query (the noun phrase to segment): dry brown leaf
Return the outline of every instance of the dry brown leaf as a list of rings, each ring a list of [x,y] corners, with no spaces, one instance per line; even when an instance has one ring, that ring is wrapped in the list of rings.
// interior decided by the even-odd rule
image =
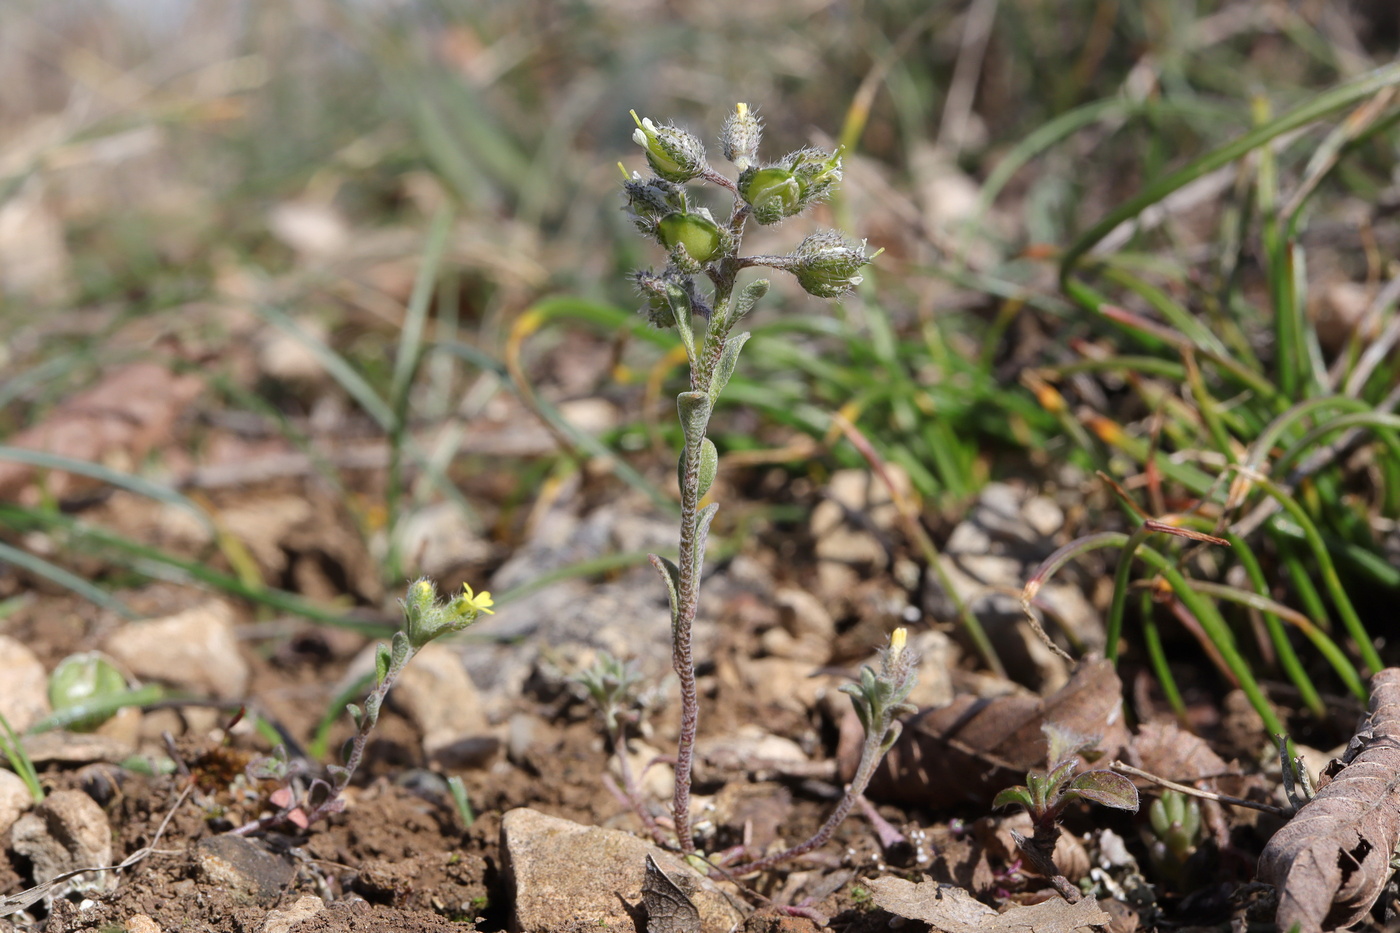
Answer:
[[[876,906],[904,918],[925,922],[940,933],[1067,933],[1107,926],[1113,918],[1100,908],[1093,896],[1085,896],[1074,904],[1055,898],[1030,906],[1013,907],[1002,913],[978,901],[968,892],[956,886],[932,883],[917,884],[895,877],[883,877],[867,883]]]
[[[946,706],[925,711],[906,722],[903,733],[886,757],[866,794],[872,799],[937,807],[969,802],[986,805],[1005,787],[1024,782],[1027,769],[1045,765],[1046,739],[1040,727],[1051,721],[1079,734],[1100,737],[1098,748],[1110,757],[1117,756],[1127,737],[1121,715],[1122,687],[1111,663],[1101,659],[1082,662],[1065,685],[1048,697],[1039,700],[1015,695],[987,700],[962,695]]]
[[[201,391],[204,382],[197,376],[176,374],[170,367],[154,362],[136,362],[112,372],[90,388],[61,403],[44,421],[9,438],[10,445],[48,452],[77,460],[105,463],[129,471],[157,445],[170,439],[172,426],[187,404]],[[35,477],[35,467],[11,461],[0,461],[0,499],[12,499]],[[91,480],[56,471],[48,475],[49,491],[60,499]]]
[[[1227,764],[1203,739],[1184,730],[1173,722],[1143,723],[1131,742],[1127,753],[1129,762],[1139,768],[1157,776],[1181,783],[1190,783],[1200,779],[1217,777],[1233,770]]]
[[[1346,766],[1271,838],[1259,860],[1259,879],[1275,885],[1280,895],[1276,926],[1285,931],[1297,924],[1302,933],[1337,929],[1356,923],[1368,914],[1392,873],[1390,859],[1400,837],[1400,668],[1387,668],[1372,677],[1370,708],[1342,760]]]

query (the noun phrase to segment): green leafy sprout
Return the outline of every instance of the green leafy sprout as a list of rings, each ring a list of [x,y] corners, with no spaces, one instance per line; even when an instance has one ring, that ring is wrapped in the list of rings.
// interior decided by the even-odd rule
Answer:
[[[1080,753],[1098,745],[1098,737],[1083,736],[1052,722],[1042,727],[1048,742],[1046,771],[1028,771],[1026,784],[1003,789],[994,799],[994,807],[1019,805],[1031,816],[1034,834],[1029,838],[1013,833],[1019,847],[1033,867],[1048,878],[1071,900],[1077,899],[1078,892],[1063,876],[1053,862],[1053,853],[1060,834],[1059,822],[1066,807],[1079,800],[1134,812],[1140,807],[1137,788],[1125,777],[1112,771],[1100,769],[1079,771]]]
[[[493,599],[488,591],[476,592],[467,584],[460,593],[444,602],[432,582],[423,577],[409,585],[402,607],[406,624],[394,634],[390,644],[376,646],[374,684],[362,707],[354,703],[346,706],[356,730],[343,749],[343,764],[326,767],[327,778],[317,777],[305,784],[301,781],[306,765],[290,758],[284,745],[248,765],[250,779],[279,781],[283,784],[270,798],[277,810],[232,831],[241,835],[287,823],[302,830],[345,807],[341,796],[363,758],[364,751],[388,693],[409,662],[427,644],[446,635],[462,631],[485,614],[492,614]],[[472,818],[463,788],[459,797],[454,788],[454,800],[467,826]]]

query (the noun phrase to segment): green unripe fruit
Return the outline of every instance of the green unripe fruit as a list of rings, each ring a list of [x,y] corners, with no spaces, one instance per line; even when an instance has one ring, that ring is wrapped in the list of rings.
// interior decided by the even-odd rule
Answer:
[[[718,225],[701,214],[674,212],[662,218],[658,226],[658,232],[661,243],[669,250],[673,250],[678,246],[683,246],[687,254],[696,262],[703,263],[711,261],[721,253],[722,238]]]
[[[93,701],[125,692],[127,688],[126,680],[119,670],[103,655],[97,652],[87,652],[68,656],[61,661],[50,675],[48,689],[50,704],[56,713],[89,703]],[[95,730],[113,715],[109,713],[85,717],[70,724],[69,730],[82,732]]]
[[[740,192],[750,207],[754,218],[761,224],[768,225],[799,213],[803,205],[804,181],[791,171],[780,167],[771,167],[749,171],[740,181]]]
[[[712,440],[707,437],[701,440],[699,469],[698,471],[699,487],[697,499],[703,498],[710,488],[717,474],[718,457],[717,450]],[[678,464],[678,483],[684,488],[688,448],[684,448]]]

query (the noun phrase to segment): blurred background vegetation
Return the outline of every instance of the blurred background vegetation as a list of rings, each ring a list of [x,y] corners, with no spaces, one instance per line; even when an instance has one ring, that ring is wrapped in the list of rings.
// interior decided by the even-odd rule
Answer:
[[[635,0],[418,0],[8,0],[0,19],[0,435],[18,433],[118,365],[150,357],[204,373],[218,393],[184,432],[191,462],[215,430],[258,422],[314,453],[317,433],[390,437],[388,486],[348,498],[361,532],[378,535],[421,504],[447,498],[481,529],[496,520],[453,492],[472,476],[470,424],[512,387],[582,450],[596,452],[558,407],[598,395],[621,413],[601,426],[601,445],[637,462],[636,484],[662,484],[670,459],[629,455],[674,448],[668,388],[680,377],[666,339],[640,325],[626,273],[661,259],[635,236],[620,210],[618,165],[641,169],[628,111],[685,125],[709,141],[737,100],[753,105],[765,121],[768,158],[807,144],[847,147],[847,181],[820,221],[885,250],[859,295],[839,306],[817,304],[783,282],[762,311],[718,428],[731,463],[776,463],[800,475],[865,461],[834,418],[838,412],[909,476],[936,538],[994,476],[1077,490],[1096,506],[1083,528],[1133,526],[1091,471],[1113,477],[1145,512],[1218,532],[1254,507],[1265,532],[1230,583],[1279,603],[1252,606],[1260,646],[1283,604],[1299,607],[1324,633],[1360,605],[1394,605],[1400,461],[1395,455],[1397,179],[1393,57],[1400,15],[1390,0],[969,0],[753,0],[682,4]],[[1279,475],[1317,531],[1255,489],[1232,488],[1242,464],[1303,458],[1337,438],[1307,433],[1344,413],[1368,433],[1300,476]],[[190,465],[166,453],[160,461],[116,464],[187,488]],[[525,502],[550,466],[530,466],[512,483],[488,485],[495,500]],[[808,232],[797,222],[750,236],[750,252],[785,251]],[[326,392],[271,334],[289,334],[335,382]],[[1226,581],[1227,569],[1184,549],[1175,559],[1200,577]],[[1346,395],[1348,403],[1314,408],[1266,434],[1297,402]],[[1346,656],[1373,661],[1355,627],[1334,630]],[[1266,659],[1313,631],[1292,620]],[[1318,567],[1317,546],[1338,555],[1337,586]],[[580,371],[568,361],[591,353],[609,365]],[[10,522],[41,521],[35,505]],[[351,487],[330,463],[326,481]]]

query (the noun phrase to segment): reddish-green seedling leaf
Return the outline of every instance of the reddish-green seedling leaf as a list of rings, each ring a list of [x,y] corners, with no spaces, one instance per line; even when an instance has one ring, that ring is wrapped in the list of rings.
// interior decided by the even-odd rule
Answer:
[[[1136,787],[1125,777],[1114,772],[1103,770],[1092,770],[1077,775],[1065,786],[1064,799],[1079,798],[1103,805],[1135,812],[1139,806],[1139,797]]]

